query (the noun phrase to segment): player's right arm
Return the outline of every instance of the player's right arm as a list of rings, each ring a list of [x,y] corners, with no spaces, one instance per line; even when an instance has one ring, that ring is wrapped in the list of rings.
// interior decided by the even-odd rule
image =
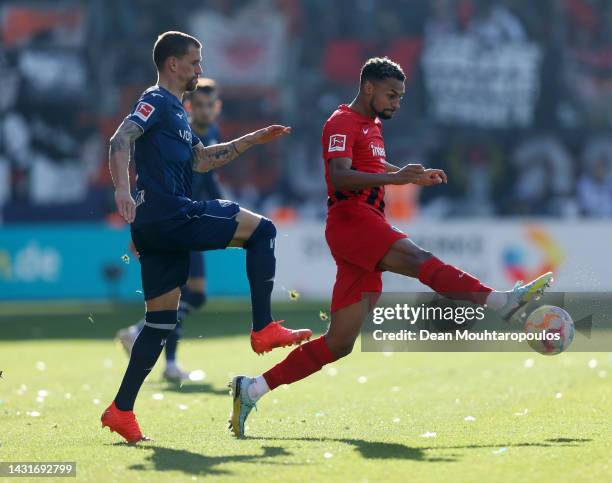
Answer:
[[[113,135],[110,140],[109,157],[109,166],[115,189],[115,201],[118,211],[127,223],[133,223],[135,216],[136,206],[130,192],[130,185],[128,168],[131,154],[133,150],[134,141],[143,134],[142,128],[132,121],[126,118],[121,124]]]
[[[402,168],[398,168],[384,161],[385,173],[372,173],[362,172],[352,169],[353,146],[356,138],[355,129],[353,123],[345,118],[339,116],[330,120],[324,127],[322,139],[325,159],[328,163],[330,182],[335,190],[344,191],[354,191],[392,184],[399,185],[412,183],[426,186],[446,182],[446,176],[442,170],[426,170],[421,164],[410,164]]]

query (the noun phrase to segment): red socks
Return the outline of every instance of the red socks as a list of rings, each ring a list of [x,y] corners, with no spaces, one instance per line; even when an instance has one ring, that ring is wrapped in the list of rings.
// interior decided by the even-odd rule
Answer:
[[[484,305],[488,296],[492,291],[492,289],[484,285],[477,279],[468,273],[461,270],[451,265],[445,264],[436,257],[431,257],[421,265],[418,279],[438,293],[448,298],[462,300],[466,300],[477,304]]]
[[[320,370],[324,365],[332,362],[337,359],[331,352],[325,341],[324,337],[320,337],[316,339],[306,343],[295,349],[282,361],[266,372],[263,375],[271,391],[282,384],[290,384],[300,380]]]

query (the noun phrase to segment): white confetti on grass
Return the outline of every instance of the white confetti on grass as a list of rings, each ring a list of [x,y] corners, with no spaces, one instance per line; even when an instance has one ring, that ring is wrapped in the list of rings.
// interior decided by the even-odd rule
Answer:
[[[591,369],[593,369],[597,368],[598,364],[598,361],[595,359],[590,359],[588,363],[588,367]]]
[[[37,361],[35,366],[39,371],[43,371],[46,370],[46,364],[42,361]]]
[[[336,376],[338,373],[338,369],[334,367],[328,367],[327,370],[327,374],[332,377]]]
[[[508,448],[504,447],[502,447],[500,448],[492,451],[493,454],[498,455],[502,454],[506,452],[507,452]]]
[[[526,407],[522,412],[517,412],[513,414],[516,416],[526,416],[528,414],[528,410]]]
[[[392,386],[391,388],[391,392],[398,392],[402,389],[398,386]]]
[[[189,380],[194,381],[201,381],[205,379],[206,375],[207,374],[203,371],[198,369],[199,370],[194,370],[189,373]]]
[[[398,423],[400,422],[400,418],[399,417],[395,417],[394,419],[393,417],[393,423]]]
[[[100,400],[96,398],[95,397],[92,401],[94,405],[98,405],[100,404]]]
[[[40,397],[44,398],[48,396],[48,391],[44,389],[40,389],[42,390],[38,390],[37,395]]]
[[[72,395],[69,393],[65,393],[64,397],[66,398],[64,399],[71,399]]]
[[[533,358],[529,358],[524,361],[523,367],[527,369],[531,368],[534,366],[535,362]]]
[[[331,459],[333,456],[334,455],[330,452],[325,452],[323,455],[325,459]]]
[[[466,421],[475,421],[476,419],[475,417],[471,416],[467,416],[463,419]]]
[[[420,437],[427,438],[434,438],[438,435],[437,434],[436,432],[429,432],[429,431],[420,435]]]
[[[45,399],[44,397],[40,397],[40,396],[36,398],[36,401],[39,403],[44,403]]]
[[[368,380],[369,379],[365,376],[359,376],[357,380],[358,383],[363,384],[367,382]]]
[[[389,357],[393,356],[394,352],[390,351],[383,351],[383,356],[388,357]]]
[[[561,392],[557,392],[555,395],[556,400],[557,399],[561,399],[563,395]]]
[[[109,369],[113,367],[113,363],[112,359],[108,358],[103,361],[104,368],[109,368]]]
[[[29,411],[25,413],[32,417],[39,417],[41,413],[37,411]]]
[[[178,404],[178,408],[181,410],[187,410],[188,408],[188,406],[184,404]]]
[[[154,393],[152,396],[153,399],[156,400],[162,400],[164,399],[164,395],[161,393]]]

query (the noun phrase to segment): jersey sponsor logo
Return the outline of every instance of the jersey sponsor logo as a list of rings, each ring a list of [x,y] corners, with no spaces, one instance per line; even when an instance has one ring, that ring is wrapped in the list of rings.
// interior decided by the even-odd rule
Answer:
[[[346,135],[339,134],[335,134],[330,136],[328,152],[340,151],[344,151],[346,147]]]
[[[134,114],[142,120],[146,122],[155,110],[154,106],[146,102],[140,102],[137,106],[135,110]]]
[[[182,139],[190,143],[191,143],[192,139],[192,134],[191,130],[178,130],[178,133],[181,138]]]
[[[368,135],[367,134],[369,130],[369,128],[363,128],[362,130],[364,135]]]
[[[372,150],[372,155],[375,157],[380,157],[385,158],[386,156],[384,147],[378,146],[377,146],[372,143],[371,145],[370,143],[370,147]]]

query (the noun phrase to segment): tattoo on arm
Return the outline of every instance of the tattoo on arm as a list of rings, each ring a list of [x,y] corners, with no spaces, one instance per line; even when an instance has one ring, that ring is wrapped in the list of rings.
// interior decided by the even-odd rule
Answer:
[[[129,177],[128,168],[130,160],[133,158],[134,146],[134,141],[143,134],[142,129],[135,123],[125,119],[110,139],[109,158],[109,167],[115,188],[129,189]]]
[[[133,144],[135,140],[143,134],[142,129],[135,123],[128,120],[124,120],[112,137],[110,141],[110,156],[119,152],[127,152],[128,156],[133,152]]]
[[[224,165],[230,162],[241,154],[238,150],[234,142],[226,143],[205,147],[200,143],[194,147],[193,170],[200,172],[206,172]]]

